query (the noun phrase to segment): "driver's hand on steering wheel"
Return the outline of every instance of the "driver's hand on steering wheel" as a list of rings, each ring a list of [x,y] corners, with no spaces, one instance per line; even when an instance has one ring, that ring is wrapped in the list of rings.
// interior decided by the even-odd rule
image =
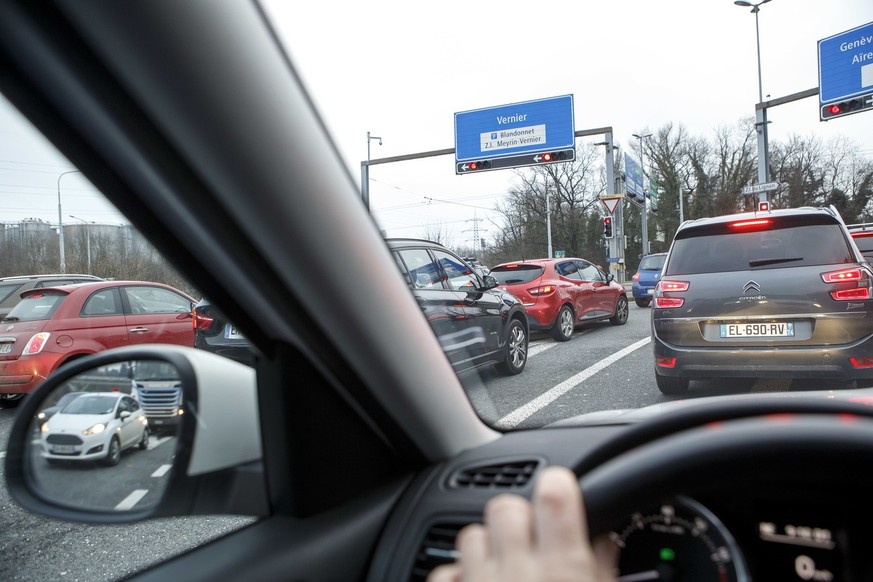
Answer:
[[[578,481],[573,472],[563,467],[552,466],[542,470],[535,485],[531,502],[518,495],[502,494],[491,499],[485,507],[484,524],[472,524],[461,530],[455,543],[460,555],[458,562],[435,569],[428,578],[428,582],[454,582],[479,581],[522,582],[555,581],[604,582],[615,580],[617,549],[607,538],[599,539],[592,548],[587,529],[587,521]]]

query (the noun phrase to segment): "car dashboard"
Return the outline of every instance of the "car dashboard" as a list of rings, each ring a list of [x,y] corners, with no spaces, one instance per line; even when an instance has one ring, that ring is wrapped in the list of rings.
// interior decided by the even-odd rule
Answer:
[[[580,476],[592,535],[607,535],[619,548],[619,581],[663,580],[726,581],[739,580],[873,580],[873,556],[868,550],[873,511],[865,502],[871,483],[860,457],[873,452],[873,418],[840,412],[837,404],[832,412],[810,414],[801,406],[792,411],[713,421],[685,428],[689,415],[649,443],[641,445],[628,435],[652,437],[650,423],[552,428],[514,432],[419,475],[397,506],[379,542],[368,580],[424,580],[435,566],[455,560],[454,537],[465,524],[480,521],[486,500],[499,493],[510,492],[530,497],[536,472],[550,463],[573,468]],[[706,452],[706,441],[719,442],[725,442]]]

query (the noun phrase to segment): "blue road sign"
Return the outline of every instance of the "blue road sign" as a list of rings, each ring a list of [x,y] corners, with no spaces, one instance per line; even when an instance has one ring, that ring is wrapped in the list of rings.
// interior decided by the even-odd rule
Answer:
[[[625,187],[628,194],[631,199],[641,202],[644,200],[644,183],[643,172],[639,164],[627,153],[625,153]]]
[[[819,81],[819,89],[820,105],[841,101],[848,98],[873,93],[873,22],[818,41]]]
[[[455,113],[455,150],[456,162],[499,159],[523,154],[575,148],[575,135],[572,94],[555,97]]]

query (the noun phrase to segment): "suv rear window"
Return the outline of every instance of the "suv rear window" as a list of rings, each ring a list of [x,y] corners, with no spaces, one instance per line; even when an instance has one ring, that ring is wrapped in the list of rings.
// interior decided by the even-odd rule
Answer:
[[[538,278],[543,274],[544,270],[543,266],[533,265],[506,265],[493,268],[488,274],[495,277],[499,285],[507,285],[525,283],[532,281]]]
[[[63,293],[38,293],[29,296],[18,303],[10,312],[3,321],[37,321],[50,319],[57,308],[68,295]]]
[[[676,275],[776,268],[853,263],[855,259],[841,228],[837,222],[805,221],[775,221],[764,229],[742,230],[731,230],[726,224],[714,225],[679,234],[671,249],[667,275]]]
[[[12,283],[4,283],[0,284],[0,302],[4,301],[12,295],[12,293],[21,287],[23,283],[19,282]]]

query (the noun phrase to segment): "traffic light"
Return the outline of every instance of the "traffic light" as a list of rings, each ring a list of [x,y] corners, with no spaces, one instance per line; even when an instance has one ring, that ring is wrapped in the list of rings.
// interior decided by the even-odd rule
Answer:
[[[543,164],[566,161],[573,161],[575,158],[575,149],[569,149],[567,150],[563,150],[550,152],[546,152],[541,154],[537,154],[534,158],[535,162]]]
[[[482,161],[475,161],[469,163],[469,170],[471,171],[491,169],[491,160],[484,160]]]
[[[614,234],[613,235],[612,217],[605,217],[603,220],[603,228],[604,238],[608,239],[613,238]]]
[[[824,105],[821,108],[821,120],[827,120],[843,116],[873,108],[873,96],[869,95],[863,97],[855,98],[846,101]]]

